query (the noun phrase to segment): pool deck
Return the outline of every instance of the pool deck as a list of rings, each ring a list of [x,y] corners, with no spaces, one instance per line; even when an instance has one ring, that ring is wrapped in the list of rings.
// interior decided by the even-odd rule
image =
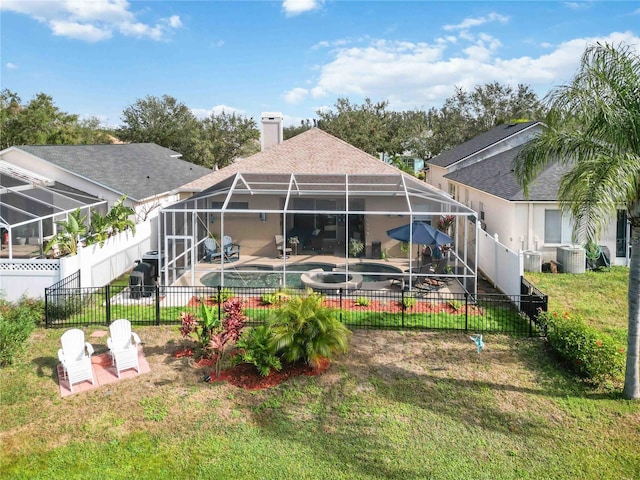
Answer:
[[[346,258],[342,256],[299,254],[287,256],[285,267],[295,269],[291,264],[302,263],[321,263],[334,264],[338,266],[343,266],[346,259],[350,265],[378,263],[378,264],[397,268],[399,273],[409,270],[409,260],[405,258],[374,259],[366,258]],[[283,258],[258,256],[244,255],[238,260],[225,262],[222,268],[226,271],[242,270],[244,265],[262,265],[274,267],[280,267],[283,263]],[[221,271],[220,261],[208,262],[200,261],[194,270],[195,286],[202,286],[201,278],[207,274]],[[400,291],[402,287],[401,283],[384,280],[379,282],[367,282],[362,289],[375,290]],[[464,293],[464,289],[458,281],[451,281],[438,290],[441,293]],[[192,286],[192,276],[190,272],[178,278],[174,285],[183,286]],[[418,263],[414,260],[412,267],[417,267]]]

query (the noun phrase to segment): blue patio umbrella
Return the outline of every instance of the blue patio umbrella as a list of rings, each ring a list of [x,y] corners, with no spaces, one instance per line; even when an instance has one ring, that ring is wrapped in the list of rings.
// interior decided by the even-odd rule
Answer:
[[[436,229],[425,222],[419,221],[415,221],[410,224],[405,225],[388,230],[387,233],[391,238],[404,242],[423,245],[438,246],[445,245],[453,243],[453,239],[448,235]]]
[[[394,228],[387,231],[387,235],[397,240],[405,242],[411,242],[415,244],[430,245],[445,245],[453,243],[452,237],[436,229],[425,222],[419,221],[414,221],[413,223]]]

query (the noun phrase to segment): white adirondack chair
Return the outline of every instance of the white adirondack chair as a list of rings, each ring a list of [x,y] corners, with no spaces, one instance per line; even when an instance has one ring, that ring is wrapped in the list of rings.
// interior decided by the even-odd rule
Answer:
[[[128,369],[135,368],[138,373],[140,372],[138,357],[138,345],[141,341],[138,335],[131,331],[131,323],[125,319],[120,319],[113,322],[109,328],[110,332],[110,336],[107,340],[109,351],[112,358],[112,363],[115,367],[118,378],[120,378],[120,372]]]
[[[73,391],[73,385],[82,381],[88,380],[95,384],[91,360],[91,356],[94,352],[92,345],[84,340],[84,332],[79,329],[72,329],[67,331],[62,335],[61,340],[62,347],[58,351],[58,357],[63,367],[63,376],[68,379],[71,393]]]

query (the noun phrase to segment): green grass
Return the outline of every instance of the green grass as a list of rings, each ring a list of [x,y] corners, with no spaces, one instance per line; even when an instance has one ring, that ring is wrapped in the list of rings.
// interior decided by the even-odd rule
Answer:
[[[541,340],[497,335],[485,336],[485,350],[479,355],[465,334],[412,332],[355,332],[350,353],[337,359],[325,376],[294,378],[273,389],[251,392],[222,383],[202,383],[202,371],[192,367],[188,360],[170,356],[181,341],[175,327],[138,327],[152,373],[60,400],[53,370],[61,331],[37,329],[18,365],[0,369],[1,478],[55,479],[144,478],[386,479],[571,479],[636,478],[640,467],[640,404],[621,400],[617,393],[595,392],[563,371],[547,356]],[[99,340],[90,337],[98,354],[106,350]]]
[[[625,267],[613,267],[609,270],[588,271],[583,274],[572,274],[526,273],[524,277],[549,296],[549,309],[561,312],[567,312],[583,317],[587,324],[607,332],[619,340],[626,340],[628,324],[628,311],[627,296],[629,276],[629,269]]]

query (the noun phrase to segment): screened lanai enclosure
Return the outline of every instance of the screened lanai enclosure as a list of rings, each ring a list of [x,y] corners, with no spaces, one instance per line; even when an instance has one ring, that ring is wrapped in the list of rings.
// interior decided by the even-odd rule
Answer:
[[[315,287],[318,282],[334,282],[340,287],[369,289],[384,288],[414,289],[415,280],[426,276],[453,280],[470,293],[476,293],[476,239],[478,224],[475,212],[443,192],[409,175],[291,174],[238,173],[192,197],[161,210],[160,243],[164,262],[161,273],[164,285],[180,284],[200,286]],[[406,242],[391,238],[386,231],[415,221],[443,228],[452,240],[450,244],[442,245],[414,243],[411,229]]]
[[[64,222],[68,221],[68,215],[77,209],[81,210],[82,216],[90,217],[90,211],[95,209],[103,215],[107,212],[107,202],[65,185],[6,162],[0,161],[0,258],[8,259],[31,258],[42,258],[48,240],[56,234],[58,226],[56,222],[60,221]]]

